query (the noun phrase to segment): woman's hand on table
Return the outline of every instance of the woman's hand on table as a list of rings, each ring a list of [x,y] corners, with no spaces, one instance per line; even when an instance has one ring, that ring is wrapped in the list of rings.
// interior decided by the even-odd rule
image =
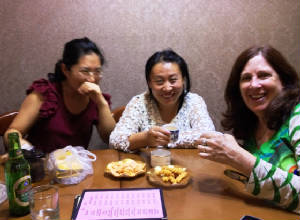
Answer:
[[[249,176],[253,167],[255,163],[256,158],[250,153],[241,147],[233,136],[228,134],[223,134],[219,132],[208,132],[202,134],[199,139],[195,141],[195,144],[199,146],[196,147],[199,149],[199,156],[205,159],[229,165],[234,168],[239,170],[248,176]]]

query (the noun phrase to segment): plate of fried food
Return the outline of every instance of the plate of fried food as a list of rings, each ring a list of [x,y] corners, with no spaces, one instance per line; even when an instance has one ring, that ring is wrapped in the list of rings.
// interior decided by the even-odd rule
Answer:
[[[178,165],[167,165],[165,166],[157,166],[153,168],[149,171],[147,172],[148,180],[152,183],[156,185],[172,188],[179,187],[183,187],[187,185],[190,181],[190,176],[186,168],[182,167]]]
[[[145,163],[141,161],[137,161],[132,159],[127,158],[119,161],[115,161],[107,164],[106,168],[105,169],[105,173],[111,174],[112,176],[120,178],[121,177],[130,178],[135,177],[139,175],[144,174],[146,171],[146,165]]]

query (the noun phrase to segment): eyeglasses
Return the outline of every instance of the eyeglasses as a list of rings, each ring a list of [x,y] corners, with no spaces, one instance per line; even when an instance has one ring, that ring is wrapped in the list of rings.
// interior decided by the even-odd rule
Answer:
[[[101,77],[103,73],[102,69],[101,68],[97,68],[94,70],[92,70],[88,68],[82,68],[81,70],[80,68],[78,72],[83,75],[85,76],[89,76],[93,75],[94,76]]]

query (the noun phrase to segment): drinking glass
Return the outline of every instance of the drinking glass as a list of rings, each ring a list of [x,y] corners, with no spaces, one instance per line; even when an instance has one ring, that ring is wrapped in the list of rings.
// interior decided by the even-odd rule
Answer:
[[[58,187],[57,187],[53,185],[43,185],[35,187],[31,190],[29,202],[30,204],[30,211],[32,220],[58,220],[59,218],[59,200]]]

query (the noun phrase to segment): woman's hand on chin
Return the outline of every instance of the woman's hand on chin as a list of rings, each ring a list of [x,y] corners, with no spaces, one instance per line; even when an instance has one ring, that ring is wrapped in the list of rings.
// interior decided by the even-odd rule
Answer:
[[[88,82],[83,82],[79,88],[78,87],[78,92],[83,95],[85,95],[92,99],[92,101],[96,103],[98,105],[107,104],[106,100],[105,99],[102,94],[102,92],[99,85],[94,83]]]

